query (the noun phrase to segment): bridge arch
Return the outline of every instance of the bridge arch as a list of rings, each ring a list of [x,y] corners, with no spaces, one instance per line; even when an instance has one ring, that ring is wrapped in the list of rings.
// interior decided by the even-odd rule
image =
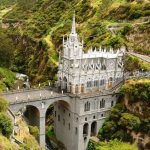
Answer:
[[[95,120],[93,123],[92,121],[91,128],[91,136],[96,136],[97,132],[97,122]]]
[[[35,126],[38,127],[39,131],[40,129],[40,111],[36,106],[32,105],[26,105],[24,109],[23,116],[23,117],[27,123],[27,124],[31,126]],[[38,137],[37,139],[39,142],[40,137]]]
[[[48,103],[50,104],[45,109],[45,133],[51,133],[51,134],[56,136],[57,140],[63,143],[66,142],[62,140],[62,134],[65,135],[65,129],[69,130],[67,131],[71,130],[72,126],[71,121],[68,119],[71,119],[71,115],[72,115],[70,111],[71,109],[70,103],[68,101],[64,100],[57,100],[52,103]],[[46,142],[46,143],[51,145],[50,142],[53,138],[46,135],[45,134]]]

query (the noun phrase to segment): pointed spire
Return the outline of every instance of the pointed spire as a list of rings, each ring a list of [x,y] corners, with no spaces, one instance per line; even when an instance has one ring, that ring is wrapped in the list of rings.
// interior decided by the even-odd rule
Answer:
[[[74,12],[72,25],[72,29],[71,34],[76,34],[76,25],[75,16],[75,12]]]

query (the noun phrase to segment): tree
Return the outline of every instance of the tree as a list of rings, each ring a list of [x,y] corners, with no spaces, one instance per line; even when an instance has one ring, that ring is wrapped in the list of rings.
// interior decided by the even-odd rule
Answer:
[[[127,113],[123,113],[121,118],[120,119],[118,123],[119,125],[126,128],[130,130],[134,130],[132,129],[137,130],[138,130],[138,129],[140,126],[141,122],[139,118],[139,117],[132,115],[134,114]]]
[[[7,37],[6,33],[5,33],[0,30],[0,67],[5,67],[9,68],[11,65],[13,58],[13,52],[15,48],[13,43],[11,39]]]
[[[12,135],[13,128],[11,120],[5,113],[0,113],[0,134],[1,132],[4,136],[9,137],[10,137],[11,133]]]

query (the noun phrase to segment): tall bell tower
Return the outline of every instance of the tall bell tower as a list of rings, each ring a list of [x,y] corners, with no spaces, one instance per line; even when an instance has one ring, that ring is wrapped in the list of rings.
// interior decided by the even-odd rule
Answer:
[[[76,62],[78,61],[79,63],[79,59],[83,58],[82,57],[83,51],[83,41],[82,44],[79,40],[79,39],[78,35],[76,31],[76,26],[75,15],[74,13],[73,17],[71,33],[70,34],[66,39],[63,36],[63,50],[60,54],[59,62],[58,77],[58,82],[60,89],[69,92],[74,93],[75,89],[75,86],[76,82],[80,82],[75,80],[77,74],[79,74],[79,70],[75,69],[78,68],[78,67]]]

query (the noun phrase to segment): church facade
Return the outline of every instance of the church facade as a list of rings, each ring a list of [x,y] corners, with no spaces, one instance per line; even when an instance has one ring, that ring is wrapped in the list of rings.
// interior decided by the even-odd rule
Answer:
[[[115,51],[112,49],[106,50],[108,49],[96,48],[90,48],[86,54],[83,50],[83,47],[84,43],[79,41],[79,38],[77,34],[76,29],[75,16],[73,16],[72,30],[69,36],[65,41],[63,37],[63,51],[60,55],[59,61],[58,80],[59,85],[61,89],[74,94],[87,93],[93,91],[98,91],[112,88],[123,76],[123,56],[125,49],[123,48],[119,50]]]
[[[59,59],[58,78],[57,85],[62,92],[68,94],[70,98],[71,107],[67,104],[63,102],[55,103],[54,108],[54,113],[55,131],[57,139],[63,143],[68,150],[86,150],[89,140],[92,136],[96,136],[104,121],[117,101],[118,95],[117,93],[112,92],[112,90],[119,82],[123,80],[123,62],[124,48],[116,51],[112,49],[106,50],[108,49],[96,48],[91,48],[86,54],[83,50],[84,43],[79,41],[79,38],[76,31],[75,15],[73,18],[72,28],[71,32],[69,36],[66,40],[63,37],[63,50],[60,54]]]

